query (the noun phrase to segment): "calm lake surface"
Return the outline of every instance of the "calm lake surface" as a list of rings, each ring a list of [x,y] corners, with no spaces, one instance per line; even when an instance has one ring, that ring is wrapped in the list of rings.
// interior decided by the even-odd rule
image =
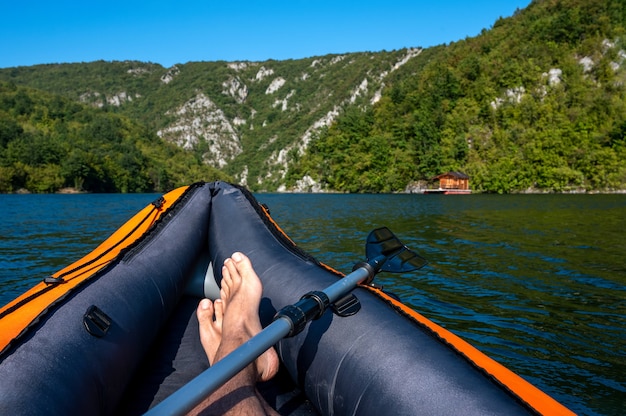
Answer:
[[[417,272],[403,275],[379,274],[376,281],[419,312],[464,338],[489,355],[513,370],[579,414],[588,415],[626,415],[626,195],[481,195],[459,196],[421,195],[367,195],[257,194],[258,200],[269,206],[273,218],[296,243],[323,262],[347,273],[356,261],[363,260],[365,238],[371,229],[387,225],[410,247],[429,260],[429,265]],[[5,304],[41,279],[88,253],[135,213],[156,198],[155,194],[123,195],[88,194],[84,195],[0,195],[0,306]]]

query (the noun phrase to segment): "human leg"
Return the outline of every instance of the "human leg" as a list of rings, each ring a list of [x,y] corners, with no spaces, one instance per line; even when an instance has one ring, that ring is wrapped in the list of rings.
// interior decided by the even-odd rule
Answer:
[[[207,299],[201,301],[198,307],[197,314],[200,326],[200,339],[211,364],[218,361],[262,330],[258,314],[262,290],[262,285],[248,258],[240,253],[235,253],[231,258],[226,260],[222,272],[223,277],[222,282],[221,298],[213,303]],[[265,381],[271,379],[278,370],[278,356],[272,347],[206,399],[203,403],[194,409],[190,414],[277,414],[258,393],[255,386],[257,381]]]

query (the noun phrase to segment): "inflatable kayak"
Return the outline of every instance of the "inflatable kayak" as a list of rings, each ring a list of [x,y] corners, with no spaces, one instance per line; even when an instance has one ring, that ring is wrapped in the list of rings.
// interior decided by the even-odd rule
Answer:
[[[200,183],[174,190],[144,208],[88,255],[47,278],[0,310],[0,414],[23,415],[72,415],[142,414],[156,407],[208,369],[208,361],[200,343],[195,309],[201,297],[218,297],[221,265],[235,250],[248,254],[264,286],[260,314],[264,326],[271,323],[278,311],[299,301],[305,293],[319,291],[342,280],[343,275],[306,254],[276,224],[267,210],[246,189],[222,182]],[[374,286],[361,284],[349,294],[349,303],[359,305],[346,313],[342,307],[329,308],[295,334],[275,344],[282,365],[278,376],[258,387],[267,401],[281,414],[362,415],[470,415],[573,414],[566,407],[467,343]]]

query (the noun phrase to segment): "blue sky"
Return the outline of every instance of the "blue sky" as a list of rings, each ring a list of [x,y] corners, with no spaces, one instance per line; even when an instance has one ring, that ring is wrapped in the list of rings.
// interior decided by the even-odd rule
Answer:
[[[475,36],[484,28],[490,28],[497,18],[511,16],[517,8],[525,8],[531,0],[389,0],[385,1],[297,0],[149,0],[83,0],[79,1],[57,0],[22,0],[4,2],[0,14],[0,68],[44,63],[85,62],[97,60],[135,60],[158,63],[166,67],[191,61],[241,60],[260,61],[270,59],[284,60],[336,53],[391,50],[407,47],[427,47]]]

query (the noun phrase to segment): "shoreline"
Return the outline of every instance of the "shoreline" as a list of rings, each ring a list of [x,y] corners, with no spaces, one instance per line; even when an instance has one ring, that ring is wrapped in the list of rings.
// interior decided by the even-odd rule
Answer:
[[[626,194],[626,189],[604,190],[594,190],[576,189],[561,191],[545,190],[533,188],[513,191],[506,193],[488,192],[484,192],[473,190],[467,195],[549,195],[562,194],[566,195],[583,194],[593,195],[600,194]],[[17,194],[21,195],[32,194],[59,194],[64,195],[87,194],[94,193],[71,187],[65,187],[53,192],[33,192],[25,188],[21,188],[13,192],[0,192],[0,194]],[[288,191],[282,190],[280,191],[253,191],[253,193],[260,194],[349,194],[351,193],[326,190],[311,191],[301,190]],[[361,194],[387,194],[391,195],[398,194],[420,194],[424,195],[427,189],[421,188],[413,188],[398,192],[369,192]],[[150,193],[166,193],[167,191],[161,192],[147,192]]]
[[[81,190],[77,188],[69,187],[65,187],[67,188],[62,188],[56,191],[55,193],[58,194],[83,194],[88,193],[88,192]]]
[[[25,188],[20,188],[13,192],[0,192],[0,194],[16,194],[20,195],[37,194],[86,194],[91,192],[84,191],[77,188],[70,187],[66,187],[58,190],[54,192],[33,192]]]

